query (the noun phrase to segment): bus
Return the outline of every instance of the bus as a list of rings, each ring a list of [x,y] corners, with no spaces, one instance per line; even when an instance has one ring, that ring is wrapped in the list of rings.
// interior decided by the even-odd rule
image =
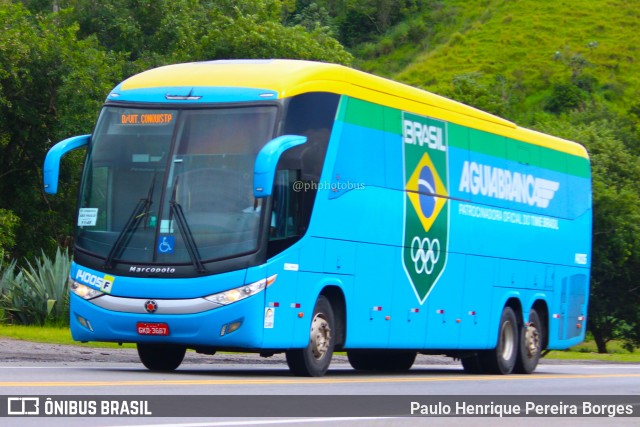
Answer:
[[[44,191],[56,194],[61,156],[73,149],[88,147],[78,197],[74,258],[70,274],[70,327],[74,341],[135,343],[141,361],[149,370],[170,371],[180,367],[187,349],[211,355],[218,351],[254,352],[266,357],[283,352],[292,374],[299,376],[324,376],[335,351],[345,352],[352,367],[364,371],[402,371],[410,369],[418,354],[443,354],[460,360],[466,373],[532,373],[546,350],[569,348],[584,340],[589,289],[592,213],[589,157],[582,145],[519,127],[511,122],[434,94],[336,64],[291,60],[220,60],[164,66],[130,77],[109,92],[92,134],[68,138],[49,149],[44,166]]]

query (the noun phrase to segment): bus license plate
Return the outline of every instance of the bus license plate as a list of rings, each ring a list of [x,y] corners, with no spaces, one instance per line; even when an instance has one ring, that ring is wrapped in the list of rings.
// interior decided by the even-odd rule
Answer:
[[[137,322],[137,331],[139,335],[155,335],[164,336],[169,335],[169,329],[167,323],[149,323]]]

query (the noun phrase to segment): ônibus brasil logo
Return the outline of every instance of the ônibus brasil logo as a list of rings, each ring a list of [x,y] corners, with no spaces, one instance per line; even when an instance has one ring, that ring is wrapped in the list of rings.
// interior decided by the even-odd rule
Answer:
[[[448,205],[448,172],[446,127],[444,122],[437,120],[403,112],[402,124],[403,132],[404,165],[406,197],[405,202],[403,265],[420,303],[424,301],[444,270],[447,256],[449,210]]]

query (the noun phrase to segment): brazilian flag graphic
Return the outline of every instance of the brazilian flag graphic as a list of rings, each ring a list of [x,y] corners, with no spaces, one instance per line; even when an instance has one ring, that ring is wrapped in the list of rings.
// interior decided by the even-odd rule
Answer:
[[[449,226],[448,171],[448,151],[446,123],[439,120],[403,112],[402,123],[403,135],[405,190],[405,213],[403,259],[403,266],[420,302],[424,302],[427,296],[442,274],[446,265]]]

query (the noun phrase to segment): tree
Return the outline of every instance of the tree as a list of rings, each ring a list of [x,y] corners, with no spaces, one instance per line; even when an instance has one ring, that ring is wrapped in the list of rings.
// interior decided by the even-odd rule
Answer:
[[[300,24],[311,29],[315,28],[315,24],[335,30],[340,42],[348,46],[352,47],[359,43],[370,40],[390,29],[395,24],[418,10],[420,1],[412,0],[297,0],[295,9],[289,22],[295,24]]]
[[[19,218],[10,210],[0,209],[0,272],[4,263],[4,262],[10,260],[11,256],[10,250],[15,244],[15,229],[19,222]]]
[[[312,3],[293,15],[289,22],[294,25],[299,25],[305,28],[310,32],[319,28],[326,28],[332,34],[336,34],[337,32],[333,19],[329,13],[324,7],[320,6],[316,3]]]
[[[19,3],[0,1],[0,21],[4,23],[0,38],[0,167],[2,171],[0,175],[0,209],[10,209],[20,220],[19,224],[14,221],[12,230],[16,237],[12,255],[19,258],[38,254],[43,247],[49,254],[57,244],[64,242],[70,233],[76,198],[74,186],[63,186],[60,196],[50,200],[45,197],[42,188],[42,165],[46,151],[52,144],[65,137],[78,133],[90,133],[100,104],[115,81],[121,78],[118,57],[104,52],[93,38],[82,41],[76,41],[77,25],[59,25],[57,15],[33,16]],[[81,160],[77,155],[64,165],[61,178],[67,182],[77,181]]]
[[[541,131],[559,136],[585,144],[590,154],[592,169],[593,201],[593,230],[591,285],[588,320],[588,325],[600,353],[607,353],[606,343],[613,339],[623,339],[629,348],[640,345],[640,285],[637,279],[637,273],[640,269],[640,196],[637,185],[640,180],[640,159],[629,151],[621,141],[615,138],[608,121],[604,120],[587,123],[570,123],[566,117],[538,123],[536,128]]]
[[[170,63],[190,61],[238,58],[294,58],[336,62],[346,64],[352,61],[351,55],[325,31],[318,29],[308,30],[300,26],[287,27],[282,24],[282,17],[288,14],[292,6],[290,1],[269,0],[160,0],[153,2],[146,0],[105,0],[98,3],[79,0],[70,0],[71,9],[67,18],[80,24],[80,37],[90,37],[94,34],[106,49],[126,54],[129,60],[138,63],[131,69],[132,73],[149,67]]]
[[[512,91],[510,85],[503,76],[497,75],[490,84],[486,84],[481,81],[482,77],[482,73],[468,73],[455,76],[452,81],[451,88],[444,95],[461,102],[479,109],[499,116],[504,117],[508,114],[512,100]]]
[[[552,92],[545,106],[546,110],[553,113],[563,113],[579,107],[583,105],[587,97],[585,92],[573,83],[560,83],[553,86]]]
[[[47,150],[55,143],[69,136],[91,132],[101,104],[112,87],[127,76],[148,68],[169,63],[226,58],[296,58],[349,64],[353,58],[323,27],[308,31],[301,26],[287,27],[280,22],[293,8],[293,1],[269,0],[109,0],[100,1],[70,0],[27,0],[19,2],[0,0],[0,21],[4,23],[0,36],[0,168],[0,250],[19,258],[36,256],[42,247],[50,255],[56,245],[70,245],[74,220],[77,188],[83,157],[83,152],[70,153],[62,164],[60,192],[55,198],[49,198],[42,192],[42,164]]]

